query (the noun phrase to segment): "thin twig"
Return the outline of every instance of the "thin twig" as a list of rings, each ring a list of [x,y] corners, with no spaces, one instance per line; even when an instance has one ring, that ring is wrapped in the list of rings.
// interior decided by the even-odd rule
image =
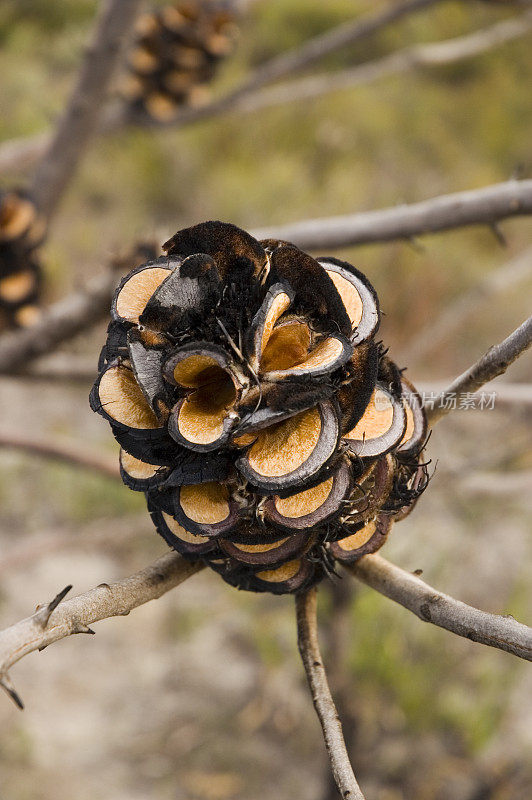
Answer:
[[[255,230],[252,234],[260,239],[271,238],[287,240],[304,249],[312,250],[335,249],[356,245],[410,239],[422,235],[474,225],[491,225],[507,218],[532,214],[532,180],[510,180],[505,182],[473,190],[438,196],[421,202],[373,211],[327,218],[321,218]]]
[[[468,394],[466,402],[460,407],[460,398],[457,394],[456,401],[456,410],[471,410],[475,409],[482,410],[486,409],[489,401],[489,408],[511,407],[520,406],[525,409],[532,405],[532,383],[521,383],[499,382],[495,384],[485,384],[482,392]],[[417,389],[425,399],[425,403],[430,406],[434,402],[438,402],[451,380],[418,381],[416,378],[415,384]],[[493,402],[486,395],[493,395]],[[405,363],[402,359],[401,363]]]
[[[95,453],[88,453],[82,441],[76,444],[53,441],[42,438],[38,439],[20,433],[16,434],[0,431],[0,449],[14,449],[45,458],[57,460],[76,467],[92,470],[106,477],[120,478],[120,474],[117,461]]]
[[[454,332],[472,316],[485,301],[505,292],[513,290],[532,276],[532,248],[529,248],[487,275],[482,281],[461,295],[423,328],[413,335],[411,342],[401,354],[401,361],[410,366],[448,342]]]
[[[52,305],[35,325],[29,328],[4,334],[0,338],[0,373],[7,373],[26,368],[31,360],[50,352],[62,342],[78,334],[103,318],[108,314],[111,300],[117,281],[116,274],[110,270],[90,280],[84,290],[73,293]]]
[[[334,777],[341,797],[350,800],[365,800],[354,775],[344,741],[341,723],[330,690],[319,647],[317,629],[317,590],[314,588],[307,592],[296,596],[296,605],[298,640],[298,645],[315,707],[321,726]]]
[[[67,352],[56,352],[30,364],[28,368],[17,372],[16,376],[18,380],[23,379],[34,381],[77,383],[90,387],[94,381],[96,376],[97,355],[90,357],[78,355],[74,356]]]
[[[9,678],[9,670],[16,662],[29,653],[40,650],[61,639],[77,633],[92,633],[90,625],[104,619],[127,614],[136,607],[158,598],[203,568],[201,563],[190,563],[174,552],[160,558],[147,567],[126,578],[111,584],[104,583],[76,597],[60,602],[46,620],[49,604],[39,608],[35,614],[0,632],[0,683],[21,708],[21,702]]]
[[[496,615],[482,611],[455,599],[435,589],[416,576],[390,563],[377,554],[365,556],[355,563],[346,567],[350,572],[369,586],[414,613],[422,620],[438,626],[470,640],[503,650],[526,660],[532,661],[532,629],[516,621],[513,617]]]
[[[120,61],[123,45],[129,34],[140,6],[140,0],[107,0],[102,6],[91,46],[88,49],[77,82],[65,112],[37,169],[32,184],[32,195],[41,212],[48,218],[52,215],[74,173],[79,160],[91,137],[97,128],[115,71]]]
[[[529,34],[532,28],[532,12],[528,11],[518,17],[502,21],[468,35],[439,42],[412,46],[392,53],[377,60],[366,62],[344,70],[315,75],[281,84],[270,88],[265,88],[250,95],[245,95],[232,103],[230,110],[240,113],[251,113],[278,105],[289,104],[303,100],[313,99],[329,93],[364,86],[383,78],[408,72],[425,67],[440,66],[457,62],[474,57],[494,48]],[[204,107],[204,112],[209,109],[211,105]]]
[[[529,317],[526,321],[501,342],[491,348],[471,367],[453,381],[447,389],[443,391],[435,401],[432,408],[426,408],[429,424],[432,425],[459,405],[453,403],[460,394],[473,393],[487,383],[505,372],[514,361],[532,345],[532,317]]]

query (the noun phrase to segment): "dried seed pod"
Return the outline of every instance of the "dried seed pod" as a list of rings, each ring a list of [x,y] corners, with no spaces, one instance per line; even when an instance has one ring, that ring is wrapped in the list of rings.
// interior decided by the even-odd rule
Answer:
[[[365,458],[374,457],[385,454],[398,445],[402,438],[406,427],[406,413],[402,402],[397,398],[381,384],[377,384],[363,415],[355,427],[344,435],[343,439],[349,450],[357,456]]]
[[[196,345],[179,348],[165,364],[165,374],[168,380],[188,391],[187,395],[178,401],[172,410],[169,422],[168,431],[177,442],[197,451],[207,451],[219,448],[226,442],[233,428],[238,420],[238,416],[234,408],[242,388],[236,370],[231,368],[231,363],[227,355],[215,347],[200,342]]]
[[[134,117],[150,118],[158,122],[172,121],[181,107],[191,104],[197,91],[207,92],[206,85],[215,78],[219,62],[233,51],[236,39],[235,9],[219,2],[213,3],[203,3],[199,0],[194,4],[181,2],[161,8],[140,17],[136,26],[136,38],[127,56],[128,73],[122,80],[120,91]]]
[[[240,563],[258,568],[276,568],[307,551],[313,542],[313,537],[307,532],[303,532],[296,535],[287,536],[276,541],[265,543],[253,544],[230,541],[225,539],[220,539],[219,544],[222,551]]]
[[[121,283],[114,298],[111,322],[90,399],[92,408],[106,418],[122,448],[121,474],[128,487],[145,492],[155,527],[170,545],[189,559],[202,558],[233,587],[280,594],[303,591],[334,570],[335,559],[349,561],[376,550],[385,540],[392,519],[403,517],[426,486],[427,475],[422,453],[425,431],[424,416],[413,389],[372,339],[379,307],[368,281],[343,262],[324,259],[324,266],[286,242],[260,242],[232,225],[210,221],[179,232],[165,244],[169,256],[135,267]]]
[[[303,361],[288,368],[280,368],[264,372],[263,376],[264,380],[273,382],[286,380],[290,381],[299,380],[305,380],[321,378],[341,368],[353,354],[353,349],[348,340],[342,336],[338,334],[322,338]]]
[[[254,371],[258,371],[261,360],[274,331],[275,325],[279,319],[289,308],[293,301],[295,294],[288,285],[281,283],[276,283],[269,290],[260,308],[255,315],[251,323],[248,336],[250,340],[247,348],[250,364]]]
[[[46,224],[44,218],[38,211],[30,196],[26,192],[18,190],[0,193],[0,310],[6,327],[28,327],[35,323],[40,315],[38,307],[42,283],[42,267],[35,251],[37,246],[41,244],[45,236]]]
[[[222,536],[235,528],[239,521],[239,509],[238,505],[231,496],[230,489],[226,484],[211,482],[201,484],[180,486],[172,494],[173,509],[175,518],[191,533],[212,537]]]
[[[180,262],[170,261],[165,256],[138,267],[123,278],[115,293],[111,308],[111,314],[114,320],[121,323],[139,324],[139,315],[144,311],[148,301],[159,286],[168,276],[170,272]]]
[[[194,559],[216,554],[219,552],[216,541],[207,537],[190,533],[177,523],[173,516],[157,509],[150,509],[151,517],[157,531],[165,540],[169,545],[183,556]]]
[[[268,592],[274,594],[284,594],[301,592],[309,588],[324,575],[318,566],[307,559],[302,558],[285,562],[282,566],[271,569],[261,570],[254,572],[238,571],[220,572],[224,580],[240,589],[257,592]]]
[[[372,463],[357,481],[348,501],[344,505],[343,512],[340,521],[344,530],[356,529],[367,520],[373,518],[378,511],[385,506],[388,501],[394,485],[394,481],[397,474],[395,458],[389,454]]]
[[[309,530],[325,524],[342,513],[345,503],[351,495],[353,488],[353,480],[351,467],[348,460],[343,459],[334,471],[333,475],[315,486],[284,498],[276,496],[267,499],[264,505],[264,518],[273,525],[282,529],[291,531],[300,530]]]
[[[325,401],[317,406],[293,416],[284,421],[261,430],[246,454],[237,461],[237,467],[246,479],[263,491],[274,491],[303,485],[317,474],[336,453],[339,435],[339,424],[337,411],[331,401]]]
[[[120,456],[120,472],[123,482],[130,488],[136,491],[145,491],[154,488],[164,482],[168,475],[169,469],[164,468],[159,465],[147,463],[130,455],[121,447]]]
[[[338,292],[349,318],[351,324],[353,341],[359,344],[375,335],[380,323],[380,312],[377,294],[365,275],[346,262],[331,257],[319,259],[319,263],[323,266]]]
[[[376,552],[385,542],[390,531],[393,520],[391,516],[384,514],[378,514],[376,517],[370,520],[359,530],[346,537],[330,543],[329,548],[332,556],[342,562],[351,563],[368,554]]]
[[[406,426],[405,431],[397,450],[398,456],[403,459],[414,454],[417,455],[424,445],[427,433],[427,421],[420,395],[409,381],[404,378],[402,380],[402,389],[406,415]]]

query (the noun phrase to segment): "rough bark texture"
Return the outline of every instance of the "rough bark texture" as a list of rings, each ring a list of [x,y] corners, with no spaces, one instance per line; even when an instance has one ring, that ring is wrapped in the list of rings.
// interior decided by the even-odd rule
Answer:
[[[331,694],[319,647],[317,631],[317,590],[313,589],[296,597],[298,644],[316,711],[322,727],[323,734],[333,773],[340,796],[346,800],[365,800],[359,786],[352,770],[343,735],[341,723]]]
[[[348,571],[372,588],[416,614],[422,620],[434,624],[473,641],[506,651],[526,660],[532,661],[532,629],[516,621],[513,617],[496,615],[479,610],[438,591],[416,576],[390,563],[380,556],[376,554],[366,556],[354,564],[345,567]]]

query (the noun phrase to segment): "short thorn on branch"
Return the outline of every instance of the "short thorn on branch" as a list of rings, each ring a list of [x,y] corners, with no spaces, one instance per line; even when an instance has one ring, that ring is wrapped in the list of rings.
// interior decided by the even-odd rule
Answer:
[[[67,586],[51,601],[38,607],[33,615],[0,632],[0,684],[19,708],[23,709],[23,704],[9,677],[9,671],[14,664],[26,655],[35,651],[41,651],[54,642],[74,634],[95,634],[90,625],[94,622],[115,616],[125,616],[136,607],[159,597],[202,569],[203,564],[188,562],[176,553],[169,553],[133,575],[111,584],[104,583],[76,597],[65,599],[72,586]]]
[[[73,585],[69,585],[57,594],[53,600],[46,604],[38,607],[34,617],[35,622],[44,630],[47,626],[52,613],[71,590]]]

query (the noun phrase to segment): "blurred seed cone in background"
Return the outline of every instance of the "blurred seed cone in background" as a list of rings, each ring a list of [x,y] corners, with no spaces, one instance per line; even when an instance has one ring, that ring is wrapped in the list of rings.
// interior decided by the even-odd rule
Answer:
[[[91,407],[109,421],[121,449],[121,474],[128,487],[145,493],[154,525],[169,545],[189,559],[203,559],[227,581],[240,588],[280,594],[304,590],[334,569],[335,561],[351,562],[382,547],[393,521],[404,517],[428,483],[422,452],[426,436],[426,419],[418,394],[374,339],[379,325],[379,299],[366,277],[349,264],[330,257],[316,260],[288,242],[269,240],[260,242],[233,225],[209,221],[178,232],[163,247],[167,255],[136,268],[123,279],[115,294],[107,339],[99,361],[99,376],[90,395]]]
[[[129,75],[122,80],[121,93],[129,105],[133,116],[147,117],[157,122],[168,122],[174,119],[180,107],[200,105],[208,100],[209,94],[206,85],[214,78],[219,61],[231,53],[234,48],[237,34],[235,22],[235,10],[230,2],[191,0],[184,0],[142,16],[137,24],[135,40],[127,59]]]
[[[42,269],[35,250],[44,240],[46,225],[44,219],[38,212],[30,196],[22,190],[11,190],[0,193],[0,329],[15,327],[26,327],[35,323],[41,314],[38,307],[42,278]]]

